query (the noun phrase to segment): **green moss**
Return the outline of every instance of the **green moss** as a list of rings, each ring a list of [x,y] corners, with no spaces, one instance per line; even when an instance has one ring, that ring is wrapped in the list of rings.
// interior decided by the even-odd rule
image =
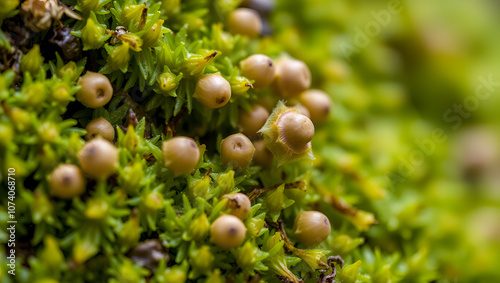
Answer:
[[[336,282],[450,282],[457,279],[466,282],[494,282],[500,275],[497,267],[500,257],[498,238],[498,201],[483,187],[488,177],[469,184],[448,169],[448,148],[453,145],[454,135],[450,133],[448,141],[434,144],[433,153],[425,156],[418,166],[407,164],[409,148],[416,138],[441,125],[443,117],[423,119],[417,112],[432,114],[436,109],[435,97],[427,96],[428,85],[421,82],[464,78],[431,63],[455,61],[433,49],[416,52],[407,46],[421,40],[412,29],[425,21],[422,15],[392,14],[400,29],[389,30],[394,37],[372,39],[370,47],[360,48],[347,57],[340,47],[361,18],[370,14],[363,1],[278,1],[274,11],[262,18],[274,29],[272,35],[252,39],[226,32],[225,21],[229,13],[240,5],[240,1],[205,0],[119,1],[78,0],[62,2],[74,6],[81,19],[64,16],[61,22],[82,46],[64,46],[78,51],[78,61],[60,57],[58,48],[46,48],[53,29],[27,34],[27,43],[15,41],[12,26],[29,20],[16,1],[8,1],[7,10],[0,12],[0,52],[15,61],[0,58],[0,193],[0,243],[8,244],[9,201],[15,203],[16,237],[16,276],[8,275],[8,258],[0,258],[0,282],[300,282],[316,282],[316,278],[333,278],[333,269],[337,272]],[[222,139],[238,131],[238,114],[257,102],[267,108],[285,107],[272,87],[256,90],[238,68],[240,61],[259,52],[275,59],[285,55],[304,61],[312,71],[312,87],[328,92],[334,103],[331,116],[322,124],[316,125],[312,148],[306,159],[277,157],[270,169],[252,164],[244,170],[235,170],[222,164],[219,150]],[[78,164],[78,153],[85,143],[85,126],[92,120],[103,117],[116,129],[114,144],[119,149],[119,169],[105,181],[87,177],[86,193],[69,201],[49,196],[48,175],[61,163]],[[248,230],[242,246],[226,251],[209,242],[209,226],[227,210],[223,194],[243,192],[252,199],[251,213],[244,223]],[[162,142],[179,135],[193,137],[200,146],[201,157],[193,172],[177,176],[163,166],[161,148]],[[324,242],[305,250],[292,234],[295,217],[303,210],[318,210],[329,217],[333,232]],[[109,77],[114,89],[113,99],[105,106],[90,110],[75,100],[79,77],[87,71],[99,72]],[[193,97],[199,76],[219,72],[231,85],[232,99],[219,109],[207,109]],[[153,261],[154,268],[143,265],[130,254],[147,239],[160,239],[165,256],[154,262],[154,255],[139,255]],[[439,84],[441,89],[458,95],[447,100],[452,102],[465,95],[463,84]],[[15,198],[8,197],[9,167],[15,169]],[[422,61],[420,68],[402,66],[394,59],[398,51],[404,62]],[[491,122],[491,114],[479,111],[471,118]],[[462,54],[462,60],[473,66],[473,60]],[[483,61],[495,57],[485,50]],[[478,39],[479,46],[493,43]],[[468,187],[480,188],[474,195]],[[481,210],[486,204],[491,210]]]

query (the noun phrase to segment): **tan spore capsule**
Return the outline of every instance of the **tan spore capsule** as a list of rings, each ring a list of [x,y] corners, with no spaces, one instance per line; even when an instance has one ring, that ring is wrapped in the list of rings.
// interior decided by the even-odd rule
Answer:
[[[314,136],[314,126],[311,120],[306,116],[300,113],[298,109],[286,107],[281,100],[259,132],[263,135],[265,147],[269,149],[278,160],[278,166],[283,164],[305,158],[314,159],[311,148],[311,141]]]
[[[233,34],[240,34],[248,36],[251,38],[257,37],[260,33],[262,29],[262,22],[260,17],[258,13],[252,9],[244,8],[238,8],[230,13],[227,22],[227,27],[229,32]]]
[[[49,195],[65,199],[70,199],[74,197],[78,196],[84,193],[85,189],[86,182],[79,167],[72,164],[61,164],[55,168],[52,172],[49,177]]]
[[[192,138],[188,137],[178,136],[180,137],[175,137],[163,143],[162,147],[163,163],[166,168],[172,171],[175,176],[177,176],[191,172],[195,168],[198,163],[200,157],[200,153],[198,145]]]
[[[253,87],[259,89],[264,88],[268,86],[273,80],[275,75],[275,67],[273,62],[268,56],[261,54],[255,54],[248,57],[240,62],[240,68],[243,76],[247,77],[249,79],[254,80]]]
[[[212,224],[210,230],[211,235],[210,240],[211,242],[224,249],[228,249],[235,248],[239,246],[243,243],[246,233],[246,228],[244,224],[241,219],[233,215],[223,214],[216,219]]]
[[[113,94],[113,89],[109,80],[105,75],[88,71],[85,75],[81,76],[77,84],[82,87],[80,89],[76,95],[76,99],[86,106],[86,107],[95,108],[103,106],[108,103],[111,99]]]
[[[332,104],[331,100],[328,94],[320,90],[316,89],[305,90],[302,94],[301,92],[299,99],[301,104],[306,107],[309,111],[311,120],[316,124],[322,123],[327,120],[331,110]]]
[[[253,161],[256,164],[263,167],[268,167],[272,165],[274,158],[273,154],[267,149],[265,145],[263,140],[258,140],[253,142],[253,144],[256,150],[255,151]]]
[[[296,153],[301,153],[308,150],[311,146],[310,142],[314,136],[314,126],[311,120],[306,116],[297,112],[293,111],[287,111],[280,116],[277,121],[277,125],[280,130],[280,135],[279,140],[288,146],[290,150]]]
[[[234,194],[229,194],[222,196],[221,200],[225,199],[229,200],[228,201],[226,205],[226,208],[230,209],[230,214],[236,216],[242,220],[246,219],[250,213],[251,205],[250,198],[249,200],[248,196],[242,193],[232,193]]]
[[[219,108],[227,104],[231,97],[231,87],[229,83],[226,79],[222,77],[220,73],[215,73],[202,76],[198,81],[193,97],[196,99],[206,107],[210,109]]]
[[[298,96],[302,92],[310,87],[311,83],[311,74],[309,69],[305,63],[299,60],[291,58],[286,57],[280,59],[276,64],[276,75],[274,81],[274,89],[283,97],[288,98],[292,98]]]
[[[328,217],[321,213],[317,211],[301,211],[297,216],[295,220],[294,227],[294,233],[296,238],[302,243],[307,246],[310,246],[318,244],[324,241],[329,235],[331,231],[331,226]]]
[[[92,139],[98,136],[100,136],[109,141],[112,142],[114,138],[115,134],[115,132],[113,126],[105,119],[101,117],[96,119],[95,119],[88,123],[85,129],[86,129],[87,133],[85,137],[88,140]]]
[[[107,179],[118,167],[118,149],[111,143],[101,137],[98,137],[87,142],[78,154],[79,163],[83,171],[87,174],[96,179]]]
[[[232,164],[234,169],[243,169],[249,166],[254,154],[255,150],[254,146],[248,138],[244,134],[238,133],[229,136],[222,140],[221,145],[221,159],[224,165]]]
[[[261,105],[256,104],[252,106],[252,110],[248,111],[242,110],[239,116],[239,127],[241,132],[251,138],[255,138],[259,135],[257,133],[265,123],[269,116],[269,111]]]

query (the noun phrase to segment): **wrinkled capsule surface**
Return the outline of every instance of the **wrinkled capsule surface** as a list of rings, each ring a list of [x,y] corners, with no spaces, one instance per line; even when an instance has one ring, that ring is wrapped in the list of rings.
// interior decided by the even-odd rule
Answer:
[[[175,176],[178,176],[192,171],[198,163],[200,157],[200,153],[199,148],[197,144],[192,138],[188,137],[178,136],[180,137],[175,137],[163,143],[162,148],[163,160],[164,166],[173,172]]]
[[[211,226],[210,230],[211,236],[210,241],[220,247],[224,249],[228,249],[235,248],[241,245],[245,237],[246,232],[246,228],[244,224],[241,219],[233,215],[227,214],[223,214],[214,221]]]

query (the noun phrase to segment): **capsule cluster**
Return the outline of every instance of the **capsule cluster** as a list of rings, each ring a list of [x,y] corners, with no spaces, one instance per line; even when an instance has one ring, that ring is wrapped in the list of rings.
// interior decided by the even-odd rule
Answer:
[[[237,154],[241,148],[237,146],[229,150],[227,141],[221,149],[224,164],[249,164],[253,159],[255,164],[265,167],[270,166],[273,162],[273,155],[277,160],[279,165],[305,158],[313,159],[311,148],[311,141],[314,135],[314,125],[323,123],[327,120],[331,109],[331,98],[324,92],[317,89],[309,89],[311,85],[311,72],[304,62],[288,57],[282,57],[275,62],[267,56],[262,54],[254,54],[241,61],[239,65],[241,74],[251,80],[256,90],[271,86],[278,98],[287,99],[289,104],[294,107],[287,107],[282,101],[278,102],[271,115],[267,108],[260,104],[253,104],[250,109],[240,109],[238,124],[240,133],[244,135],[253,142],[253,156],[249,153],[245,155]],[[230,151],[235,153],[234,158],[238,160],[234,162],[229,161]],[[243,156],[246,158],[245,162],[240,161]],[[245,140],[241,145],[249,143]],[[236,166],[236,168],[241,169],[241,165]]]
[[[85,191],[86,183],[86,177],[98,180],[105,180],[118,170],[118,150],[111,142],[103,138],[100,133],[96,138],[88,140],[78,153],[78,162],[80,167],[73,164],[62,164],[56,167],[48,177],[49,191],[51,195],[59,198],[68,199],[82,195]]]
[[[235,169],[240,170],[249,166],[253,159],[255,164],[265,167],[271,166],[273,162],[273,155],[278,161],[278,165],[304,158],[312,159],[311,142],[314,135],[314,124],[320,124],[327,120],[331,107],[331,101],[328,95],[321,90],[309,89],[311,85],[311,72],[304,62],[288,57],[281,57],[276,62],[264,54],[254,54],[240,61],[239,66],[240,74],[252,82],[252,87],[258,91],[270,86],[279,98],[287,99],[292,108],[285,107],[283,103],[279,102],[271,115],[266,107],[257,103],[252,105],[250,109],[241,109],[238,121],[239,133],[231,135],[225,138],[220,145],[221,159],[224,165],[230,165]],[[193,97],[208,109],[221,108],[229,102],[234,89],[226,78],[219,73],[213,73],[200,76],[197,82]],[[258,37],[262,29],[262,11],[240,7],[229,14],[226,24],[228,31],[233,34],[238,34],[252,38]]]
[[[329,96],[321,90],[309,89],[311,84],[311,74],[305,63],[291,58],[280,58],[276,65],[271,58],[262,54],[254,54],[241,61],[239,65],[241,74],[252,81],[253,87],[258,90],[271,86],[275,93],[280,97],[288,100],[295,107],[287,107],[283,101],[279,101],[271,114],[264,105],[256,104],[251,105],[250,109],[242,109],[239,114],[238,125],[240,132],[229,136],[222,140],[220,150],[221,160],[224,165],[230,166],[234,169],[241,170],[249,166],[252,161],[257,165],[264,167],[270,167],[276,158],[278,165],[305,158],[313,159],[311,141],[314,136],[315,125],[326,121],[330,112],[331,102]],[[227,200],[226,207],[230,214],[224,214],[211,224],[211,241],[223,249],[230,249],[240,246],[245,239],[246,228],[242,221],[247,217],[250,210],[251,204],[247,196],[241,193],[224,195],[221,200]],[[330,235],[331,227],[328,218],[322,213],[315,211],[304,211],[297,215],[294,227],[294,237],[305,246],[312,246],[321,243]],[[243,34],[252,37],[256,36],[257,25],[251,26],[254,20],[253,13],[246,14],[246,9],[241,9],[232,13],[229,19],[231,33]],[[235,15],[241,15],[240,21],[248,17],[248,26],[242,25],[237,25]],[[208,108],[214,108],[209,105],[203,104]],[[208,91],[206,97],[212,96]],[[196,96],[200,96],[199,91]]]
[[[405,126],[429,124],[414,115],[405,115],[404,123],[391,123],[401,112],[395,108],[412,109],[415,105],[401,105],[405,97],[404,85],[393,81],[394,74],[411,86],[445,71],[428,61],[463,63],[470,46],[486,47],[485,41],[464,41],[468,29],[457,38],[453,30],[435,28],[427,23],[429,19],[411,10],[399,14],[389,11],[396,22],[406,25],[391,33],[390,42],[378,39],[375,48],[365,48],[349,68],[345,61],[350,54],[329,58],[346,50],[324,43],[342,43],[338,35],[353,23],[345,19],[361,19],[368,10],[355,8],[361,1],[222,0],[218,1],[190,0],[135,1],[128,0],[0,0],[0,145],[1,183],[8,183],[8,200],[3,201],[0,215],[18,223],[14,248],[7,234],[1,233],[0,240],[7,243],[10,262],[17,251],[16,264],[6,265],[20,274],[4,281],[41,282],[344,282],[377,281],[426,282],[458,277],[469,283],[500,276],[499,262],[500,211],[489,187],[500,188],[499,161],[495,153],[496,138],[474,133],[459,146],[462,178],[455,180],[428,165],[406,181],[405,192],[394,195],[379,177],[387,171],[393,184],[399,183],[397,152],[405,148],[404,140],[413,139]],[[342,90],[342,119],[331,119],[332,99],[319,86]],[[478,187],[476,200],[487,199],[488,208],[474,201],[468,206],[446,206],[448,194],[467,205],[465,187]],[[425,159],[439,161],[449,143],[433,144],[434,156]],[[348,79],[351,70],[360,78],[371,77],[367,84]],[[411,73],[403,69],[409,53],[413,56]],[[442,236],[460,248],[453,252]],[[424,47],[424,52],[412,52],[413,46]],[[478,5],[473,14],[486,15]],[[436,230],[429,222],[446,225]],[[403,34],[410,29],[418,38]],[[269,17],[275,3],[279,10]],[[423,207],[426,218],[418,217]],[[388,194],[388,201],[376,201]],[[479,114],[481,121],[491,116]],[[426,100],[418,99],[420,109]],[[333,224],[341,229],[332,233]],[[408,95],[420,92],[416,87]],[[366,148],[368,139],[374,146]],[[448,210],[432,208],[442,205]]]
[[[154,23],[145,25],[148,14],[146,3],[138,5],[127,5],[114,11],[114,16],[118,15],[120,25],[111,30],[99,22],[96,11],[102,8],[98,1],[84,1],[76,7],[88,15],[85,27],[75,33],[82,39],[83,50],[105,48],[107,53],[106,64],[98,73],[90,71],[75,74],[76,90],[76,100],[84,106],[95,110],[94,115],[110,102],[115,92],[109,78],[115,82],[117,78],[115,71],[126,73],[134,53],[148,50],[154,54],[158,53],[157,62],[165,68],[148,84],[155,85],[155,92],[165,97],[177,97],[178,87],[193,84],[189,94],[209,113],[249,93],[275,93],[270,99],[253,100],[237,113],[237,132],[223,137],[219,145],[220,163],[231,173],[226,173],[233,183],[232,187],[216,196],[214,204],[226,204],[217,215],[208,217],[208,212],[194,216],[183,238],[199,242],[209,237],[210,242],[223,249],[236,251],[247,239],[247,224],[253,220],[251,215],[252,205],[250,198],[234,186],[234,174],[240,174],[252,164],[267,168],[275,164],[279,165],[305,158],[313,159],[311,141],[314,137],[315,125],[327,121],[331,104],[329,95],[320,90],[310,89],[312,80],[310,70],[304,62],[283,56],[275,60],[264,54],[252,54],[233,65],[235,73],[205,71],[205,66],[217,55],[219,51],[200,51],[200,55],[186,52],[179,65],[170,70],[172,58],[165,46],[160,46],[164,20],[155,19]],[[54,168],[47,180],[51,196],[64,199],[71,199],[85,194],[87,183],[93,184],[96,180],[101,185],[109,178],[113,184],[116,178],[120,188],[131,194],[137,193],[146,174],[142,170],[143,163],[129,160],[124,169],[120,168],[120,161],[126,160],[129,154],[148,152],[146,163],[160,162],[162,175],[157,179],[184,177],[175,180],[182,183],[186,179],[188,183],[201,173],[195,170],[207,165],[203,160],[204,146],[199,146],[199,140],[188,136],[176,135],[170,124],[166,128],[160,155],[159,149],[140,150],[142,140],[133,131],[137,122],[131,114],[127,118],[127,132],[114,120],[105,116],[90,120],[85,126],[85,143],[76,154],[75,164],[63,164]],[[266,33],[265,15],[268,8],[259,9],[239,8],[227,14],[224,29],[237,38],[243,38],[246,43]],[[306,246],[318,245],[330,235],[331,226],[327,216],[315,211],[302,211],[296,217],[293,232],[290,237]],[[141,215],[141,220],[154,230],[158,216],[167,202],[159,187],[154,189],[147,188],[138,205]],[[136,254],[143,254],[145,250],[162,250],[159,243],[153,241],[143,243],[132,250],[132,259],[152,270],[158,265],[156,261],[146,261]],[[133,235],[119,235],[122,241],[138,244],[140,232],[137,212],[133,213],[126,228],[134,231]],[[209,269],[212,259],[195,260],[199,254],[211,255],[208,246],[204,244],[197,252],[189,250],[190,264]],[[95,205],[98,209],[85,211],[87,218],[98,219],[92,215],[106,215],[108,206]],[[173,13],[178,1],[165,2],[161,4],[166,14]],[[39,64],[22,65],[26,72],[35,73],[41,69],[42,60]],[[211,190],[210,170],[204,178],[207,191]],[[53,95],[64,99],[63,89],[58,88]],[[116,147],[114,141],[118,145],[126,144],[121,150]],[[147,30],[140,31],[141,24],[147,26]],[[187,29],[197,27],[191,24]],[[101,200],[92,200],[94,204]]]
[[[256,103],[248,109],[242,109],[239,114],[238,127],[240,132],[229,136],[222,140],[220,151],[222,163],[238,170],[248,167],[252,162],[263,167],[270,167],[276,158],[278,165],[304,158],[313,159],[311,144],[314,134],[315,125],[326,121],[330,112],[331,102],[329,96],[321,90],[309,90],[311,83],[311,72],[304,62],[286,57],[280,58],[276,63],[265,54],[254,54],[242,60],[239,64],[241,75],[249,79],[256,90],[271,86],[273,91],[281,98],[287,99],[295,107],[287,107],[283,101],[279,101],[272,113],[263,105]],[[242,222],[248,215],[251,205],[247,196],[239,193],[222,196],[222,200],[227,200],[226,208],[229,209],[229,214],[223,214],[211,225],[211,241],[224,249],[234,248],[242,244],[246,228]],[[306,246],[316,245],[325,240],[330,233],[331,226],[327,217],[319,212],[311,211],[298,213],[293,231],[295,238]],[[228,29],[231,33],[245,35],[251,38],[256,37],[262,26],[255,11],[243,8],[231,13],[228,19]],[[199,81],[195,96],[199,101],[205,87],[205,98],[213,97],[204,81]],[[222,85],[215,80],[220,80],[219,74],[213,74],[214,86]],[[208,108],[216,108],[207,101],[202,103]],[[218,94],[226,93],[215,87],[214,91]]]

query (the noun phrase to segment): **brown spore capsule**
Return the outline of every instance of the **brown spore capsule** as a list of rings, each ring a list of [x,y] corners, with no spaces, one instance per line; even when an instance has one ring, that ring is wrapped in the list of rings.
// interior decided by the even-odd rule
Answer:
[[[246,219],[248,216],[250,212],[251,207],[251,203],[247,195],[246,195],[242,193],[234,193],[232,194],[228,194],[223,196],[221,199],[227,199],[228,201],[226,207],[230,210],[230,214],[236,216],[242,220]]]
[[[253,162],[258,165],[264,167],[269,167],[272,165],[274,158],[273,154],[267,149],[263,140],[258,140],[253,142],[254,148],[255,146],[255,151],[253,159]]]
[[[239,246],[243,243],[246,233],[246,228],[244,224],[241,219],[233,215],[227,214],[223,214],[214,221],[211,226],[210,230],[211,236],[210,241],[220,247],[224,249],[228,249],[235,248]]]
[[[86,107],[95,108],[103,106],[108,103],[111,99],[113,94],[113,89],[109,80],[105,75],[89,71],[79,79],[78,84],[81,88],[76,95],[76,99],[86,106]]]
[[[310,246],[318,244],[324,241],[329,235],[331,231],[331,227],[329,219],[323,213],[316,211],[301,211],[297,216],[295,220],[294,227],[294,233],[296,238],[302,243],[307,246]]]
[[[305,63],[301,61],[295,59],[289,58],[282,58],[277,62],[276,71],[276,76],[274,82],[274,88],[282,97],[289,98],[293,98],[298,96],[302,92],[310,87],[311,83],[311,74],[309,69]]]
[[[49,194],[53,196],[65,199],[70,199],[74,197],[78,196],[84,193],[85,189],[86,182],[79,167],[72,164],[61,164],[55,168],[52,172],[49,177]]]
[[[101,137],[98,137],[87,142],[78,154],[78,160],[83,171],[87,174],[96,179],[107,179],[118,167],[118,149],[111,143]]]
[[[109,141],[112,142],[114,138],[115,134],[115,132],[113,126],[105,119],[101,117],[93,120],[87,124],[86,129],[87,133],[85,137],[88,140],[92,139],[98,136],[100,136]]]
[[[240,62],[240,68],[243,76],[244,76],[251,80],[255,80],[253,84],[254,88],[259,89],[267,87],[273,80],[275,75],[275,66],[272,60],[268,56],[261,54],[255,54],[248,57]]]
[[[316,124],[322,123],[327,120],[331,110],[332,104],[331,100],[328,94],[320,90],[314,89],[310,89],[312,90],[307,90],[300,94],[299,100],[301,104],[309,110],[311,120]]]
[[[192,138],[179,136],[180,137],[175,137],[163,143],[162,147],[163,161],[164,166],[173,172],[175,176],[177,176],[191,172],[195,168],[198,163],[200,157],[200,153],[198,145]]]
[[[233,34],[238,34],[245,35],[251,38],[257,37],[260,33],[262,29],[262,22],[260,17],[258,13],[254,10],[246,8],[238,8],[230,13],[227,22],[227,27],[229,32]]]
[[[260,130],[267,120],[269,116],[269,111],[261,105],[253,105],[251,111],[241,110],[239,117],[239,127],[241,132],[251,138],[254,138],[258,136],[257,132]]]
[[[219,108],[227,104],[231,97],[231,87],[228,81],[219,74],[221,73],[215,73],[202,76],[198,81],[193,97],[201,103],[207,108],[212,109]]]
[[[227,165],[232,164],[233,168],[238,170],[248,167],[253,157],[255,150],[254,146],[251,142],[244,134],[238,133],[229,136],[222,141],[221,146],[221,159],[223,164]]]

